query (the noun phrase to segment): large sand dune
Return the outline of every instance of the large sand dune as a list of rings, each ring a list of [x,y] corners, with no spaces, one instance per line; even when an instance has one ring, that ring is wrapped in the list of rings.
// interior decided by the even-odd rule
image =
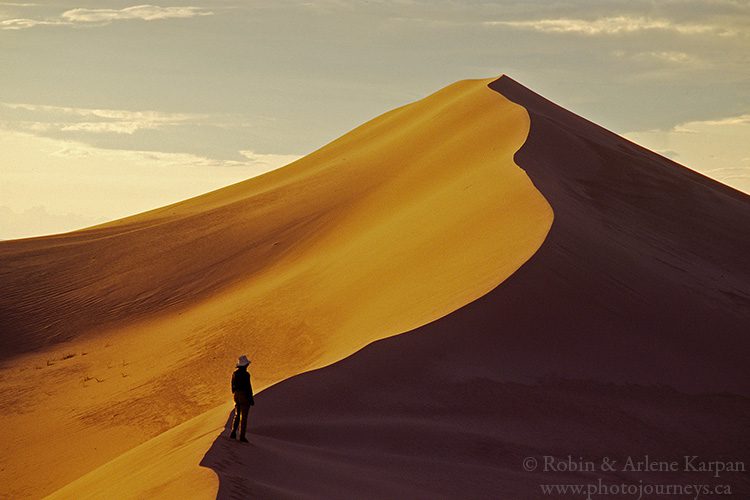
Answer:
[[[337,364],[293,378],[259,396],[251,448],[239,450],[219,437],[202,461],[220,474],[220,498],[231,498],[236,491],[247,491],[260,497],[385,498],[542,498],[539,483],[608,484],[729,484],[739,498],[750,495],[748,473],[701,474],[693,472],[661,473],[615,472],[582,473],[526,472],[522,465],[525,457],[617,458],[622,465],[628,456],[667,460],[695,454],[705,460],[750,462],[750,341],[747,336],[750,314],[750,197],[664,159],[562,109],[503,76],[489,86],[530,111],[531,135],[515,158],[554,208],[556,221],[540,250],[520,269],[493,291],[452,314],[405,335],[379,341]],[[554,498],[579,498],[568,493]]]
[[[529,137],[515,158],[553,207],[556,219],[541,248],[519,270],[486,295],[437,320],[402,335],[378,341],[334,364],[290,378],[262,392],[252,413],[251,445],[243,447],[220,435],[230,406],[222,405],[159,436],[58,491],[57,498],[96,496],[114,484],[135,496],[214,495],[215,485],[205,468],[215,471],[219,479],[218,498],[541,498],[539,483],[670,484],[729,484],[739,498],[750,494],[748,474],[650,473],[548,473],[524,471],[523,458],[544,455],[586,457],[679,459],[688,454],[706,459],[750,462],[750,398],[747,326],[750,322],[750,198],[630,143],[562,109],[503,76],[488,87],[528,109],[531,121]]]
[[[226,419],[227,381],[233,358],[244,351],[251,355],[256,390],[295,375],[342,359],[372,341],[416,328],[449,313],[489,292],[521,266],[540,247],[552,223],[552,209],[512,158],[530,131],[527,111],[487,88],[488,81],[461,81],[431,96],[377,118],[297,162],[280,170],[182,203],[93,228],[62,235],[0,243],[0,347],[1,435],[0,493],[10,498],[40,497],[84,476],[59,495],[71,499],[117,491],[119,496],[189,493],[217,491],[216,475],[198,464]]]
[[[6,243],[0,246],[2,280],[12,293],[0,299],[3,313],[2,436],[7,446],[0,472],[6,495],[69,498],[131,497],[268,498],[540,498],[539,483],[636,482],[731,484],[736,495],[750,495],[747,473],[722,475],[613,473],[607,474],[525,472],[523,457],[549,455],[676,458],[686,454],[750,463],[750,375],[747,327],[750,321],[750,198],[635,145],[550,103],[507,77],[496,80],[463,82],[378,118],[298,162],[271,174],[164,209],[71,235]],[[262,391],[251,414],[251,444],[245,447],[222,436],[231,407],[225,400],[229,358],[245,349],[254,355],[253,372]],[[56,389],[38,390],[36,377],[51,380]]]

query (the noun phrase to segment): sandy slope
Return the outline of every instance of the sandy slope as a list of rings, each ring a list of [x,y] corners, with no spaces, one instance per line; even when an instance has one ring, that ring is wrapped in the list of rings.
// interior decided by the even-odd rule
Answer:
[[[525,262],[539,248],[552,222],[551,208],[511,158],[529,133],[527,112],[486,87],[489,81],[465,81],[377,118],[297,162],[277,171],[182,203],[84,231],[0,244],[0,357],[0,436],[4,448],[0,464],[0,493],[11,498],[35,497],[51,492],[116,457],[125,466],[98,487],[123,488],[118,494],[144,492],[181,473],[190,463],[199,483],[216,490],[215,478],[196,465],[226,417],[227,380],[231,359],[243,351],[252,355],[256,390],[348,355],[372,341],[414,328],[451,312],[488,292]],[[131,448],[199,414],[181,434],[168,433],[129,452]],[[134,484],[126,472],[135,464],[153,471]],[[192,482],[180,481],[181,487],[196,491]],[[86,485],[75,493],[98,491]],[[124,478],[113,486],[112,477]]]
[[[593,461],[608,456],[623,463],[627,456],[669,460],[695,454],[703,460],[750,462],[750,342],[747,335],[750,313],[750,197],[664,159],[550,103],[504,76],[490,87],[527,108],[531,118],[530,136],[515,158],[555,209],[555,222],[540,250],[496,289],[459,310],[407,334],[379,341],[334,365],[290,379],[259,395],[250,447],[239,449],[223,438],[217,439],[201,463],[220,474],[219,498],[237,498],[236,491],[262,498],[541,498],[539,484],[655,484],[729,484],[738,498],[750,495],[748,474],[644,473],[622,471],[589,473],[526,472],[521,465],[525,457],[584,457]],[[569,493],[556,498],[580,498]]]
[[[448,315],[404,335],[380,340],[336,363],[286,380],[259,394],[253,413],[251,445],[243,446],[216,435],[227,417],[223,406],[164,434],[58,491],[60,498],[105,492],[119,476],[132,493],[213,496],[213,486],[196,463],[200,449],[213,441],[200,463],[219,474],[219,498],[541,498],[539,484],[673,484],[730,484],[737,499],[750,496],[750,479],[745,472],[724,474],[611,472],[585,473],[525,472],[523,457],[572,456],[595,460],[607,456],[623,462],[627,456],[680,461],[684,455],[698,455],[703,460],[750,461],[750,373],[747,329],[750,319],[750,198],[622,139],[562,109],[503,76],[489,86],[530,111],[530,136],[515,158],[555,209],[555,221],[543,245],[523,266],[491,292]],[[569,494],[555,498],[584,498]]]

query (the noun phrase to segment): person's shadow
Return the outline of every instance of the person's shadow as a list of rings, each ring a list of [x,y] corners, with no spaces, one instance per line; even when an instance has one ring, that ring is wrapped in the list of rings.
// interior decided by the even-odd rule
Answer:
[[[241,470],[246,469],[244,463],[247,455],[246,451],[239,447],[240,443],[230,439],[229,435],[235,414],[235,409],[232,409],[223,430],[214,442],[200,463],[201,466],[212,469],[219,476],[219,489],[217,493],[217,498],[244,498],[247,494],[246,485],[240,483],[236,480],[229,482],[229,477],[241,478]]]
[[[324,368],[294,376],[270,387],[255,396],[255,405],[248,411],[247,444],[229,438],[235,411],[231,411],[222,431],[201,460],[200,465],[212,469],[220,481],[216,499],[247,499],[351,498],[351,491],[361,492],[359,498],[385,498],[398,496],[398,482],[378,486],[377,479],[368,474],[371,452],[382,442],[389,443],[395,439],[385,439],[369,417],[377,414],[378,399],[372,400],[360,398],[357,388],[366,383],[374,384],[376,378],[365,365],[357,375],[359,382],[351,384],[350,373]],[[393,387],[382,387],[383,394],[393,392]],[[388,464],[376,464],[382,468]],[[398,429],[389,425],[390,430]]]
[[[219,479],[219,487],[216,499],[250,498],[254,496],[251,486],[247,481],[248,471],[252,469],[253,457],[252,453],[253,443],[257,443],[257,438],[252,435],[252,419],[255,415],[251,408],[250,412],[248,436],[251,443],[242,443],[229,437],[236,410],[232,409],[221,433],[216,439],[200,463],[201,466],[212,469],[217,475]]]
[[[313,485],[317,475],[315,463],[316,448],[305,441],[316,426],[315,418],[300,409],[300,403],[304,409],[304,398],[300,392],[304,386],[294,377],[255,396],[255,405],[249,409],[247,436],[249,443],[243,443],[229,437],[235,413],[234,408],[230,413],[223,429],[201,461],[199,465],[212,469],[220,480],[216,499],[274,498],[299,498],[304,495],[306,485]],[[288,476],[294,471],[298,471],[293,479]],[[312,468],[308,462],[312,459]]]

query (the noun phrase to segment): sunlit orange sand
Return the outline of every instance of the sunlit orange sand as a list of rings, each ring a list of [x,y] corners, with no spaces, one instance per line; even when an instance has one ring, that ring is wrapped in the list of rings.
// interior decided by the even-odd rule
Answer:
[[[539,498],[540,473],[522,469],[523,457],[545,455],[703,454],[748,461],[749,382],[750,266],[750,198],[624,140],[552,104],[508,78],[458,82],[422,100],[380,116],[312,154],[278,171],[169,207],[71,234],[0,243],[2,390],[0,492],[10,498],[50,496],[54,498],[301,498]],[[251,412],[250,445],[243,446],[222,436],[230,411],[228,379],[234,357],[248,352],[256,390],[264,388]],[[750,481],[742,475],[728,477],[737,492],[750,492]],[[604,474],[604,480],[639,481],[640,475]],[[543,479],[572,482],[580,476],[553,473]],[[55,390],[38,391],[41,377]]]
[[[488,81],[462,81],[414,104],[386,113],[299,161],[278,171],[172,206],[90,229],[64,235],[4,243],[1,248],[4,290],[2,306],[4,368],[2,374],[4,405],[0,425],[6,450],[3,457],[3,483],[11,496],[45,495],[170,428],[220,405],[220,409],[198,418],[201,441],[180,469],[167,449],[160,448],[165,468],[153,481],[195,469],[226,414],[227,371],[237,353],[251,353],[256,389],[343,358],[375,339],[401,333],[438,318],[486,293],[517,269],[541,244],[553,220],[551,209],[512,158],[528,134],[529,120],[525,110],[487,88]],[[56,390],[30,399],[40,376]],[[147,492],[151,482],[139,473],[140,488]],[[204,487],[216,490],[215,478]]]

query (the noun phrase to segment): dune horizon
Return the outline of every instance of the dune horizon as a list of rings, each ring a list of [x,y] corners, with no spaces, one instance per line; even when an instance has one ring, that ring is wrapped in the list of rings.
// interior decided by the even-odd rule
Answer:
[[[0,242],[0,433],[5,449],[0,462],[0,498],[98,498],[114,490],[119,498],[234,497],[287,498],[539,498],[539,481],[582,482],[586,475],[524,471],[522,458],[546,455],[625,456],[648,452],[665,458],[684,452],[750,462],[746,419],[750,412],[750,345],[745,334],[750,307],[750,196],[634,144],[556,105],[505,76],[458,82],[419,100],[383,114],[287,166],[173,205],[68,233]],[[249,354],[257,402],[250,415],[249,446],[243,448],[225,438],[231,408],[228,377],[238,354]],[[606,480],[688,481],[695,478],[684,471],[678,475],[600,474]],[[729,475],[734,492],[750,493],[747,476]],[[32,398],[39,376],[56,387]]]

